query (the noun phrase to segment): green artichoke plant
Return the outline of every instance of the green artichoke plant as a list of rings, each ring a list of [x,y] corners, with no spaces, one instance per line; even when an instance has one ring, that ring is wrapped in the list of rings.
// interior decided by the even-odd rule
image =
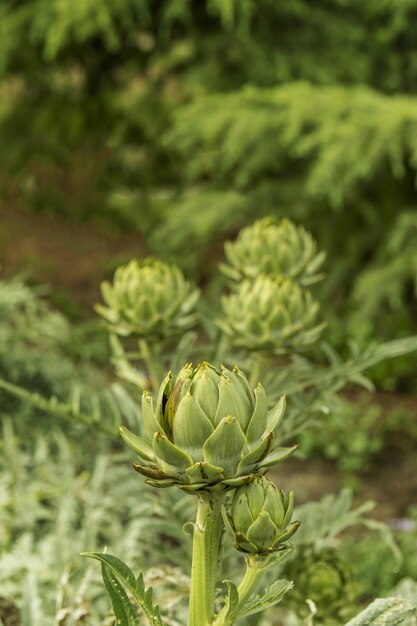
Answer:
[[[116,270],[113,283],[103,282],[101,287],[103,299],[107,306],[97,305],[96,310],[104,319],[110,331],[121,336],[135,335],[140,338],[162,338],[184,331],[196,322],[195,305],[199,297],[199,290],[194,288],[185,278],[178,267],[149,258],[142,261],[133,260]]]
[[[308,598],[313,601],[317,609],[314,623],[332,626],[343,623],[352,616],[352,609],[358,601],[358,589],[351,577],[351,572],[340,556],[334,548],[327,548],[317,553],[313,553],[299,560],[291,563],[290,573],[297,577],[297,585],[291,603],[300,615],[300,617],[306,617],[305,604],[305,599]]]
[[[286,497],[267,477],[258,477],[251,482],[237,488],[233,496],[230,513],[223,509],[223,516],[226,527],[234,538],[236,548],[244,553],[263,555],[277,551],[296,531],[301,523],[297,521],[291,522],[294,500],[292,491]]]
[[[303,285],[308,285],[320,280],[321,275],[316,272],[324,260],[325,253],[317,251],[315,242],[310,234],[302,226],[297,226],[285,218],[279,221],[272,217],[268,217],[257,221],[252,225],[240,231],[237,241],[225,243],[225,252],[227,259],[227,264],[221,265],[222,272],[234,281],[240,282],[245,279],[253,280],[260,274],[270,275],[291,278]]]
[[[285,401],[282,397],[274,408],[268,411],[268,400],[264,389],[260,384],[252,392],[244,375],[238,368],[218,370],[208,363],[203,363],[194,369],[191,365],[185,365],[174,382],[170,372],[160,387],[156,403],[149,392],[144,391],[142,404],[143,420],[143,436],[134,435],[125,428],[121,428],[121,436],[139,455],[140,463],[134,468],[146,477],[149,484],[159,487],[175,485],[189,491],[221,491],[245,483],[291,455],[297,447],[284,448],[277,445],[276,433],[285,409]]]
[[[310,344],[317,340],[324,324],[314,325],[319,305],[313,299],[310,292],[303,290],[299,285],[288,279],[279,279],[261,275],[254,281],[243,281],[235,292],[222,298],[223,317],[217,320],[217,324],[235,347],[274,354],[284,352],[289,348],[299,348]]]

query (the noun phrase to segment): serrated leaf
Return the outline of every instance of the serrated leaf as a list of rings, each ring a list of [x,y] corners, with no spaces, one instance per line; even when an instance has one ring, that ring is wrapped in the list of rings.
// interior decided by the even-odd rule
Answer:
[[[105,586],[111,602],[118,626],[141,626],[135,608],[131,602],[126,592],[116,576],[109,567],[102,563],[102,575]]]
[[[146,590],[142,574],[140,572],[137,578],[126,564],[116,557],[108,554],[87,552],[81,554],[97,560],[106,566],[116,578],[120,581],[133,597],[136,602],[148,619],[152,626],[166,626],[161,617],[159,607],[153,603],[153,591],[151,587]],[[125,625],[129,626],[129,622]]]
[[[282,600],[284,596],[294,585],[292,581],[284,580],[277,580],[268,588],[262,596],[258,595],[251,601],[247,603],[241,608],[236,616],[236,619],[246,616],[252,615],[265,610],[275,605]]]
[[[235,613],[235,611],[238,605],[239,599],[238,591],[236,586],[232,581],[227,580],[223,581],[228,585],[228,591],[225,606],[227,609],[226,613],[224,617],[224,622],[227,623],[228,618]]]
[[[379,598],[370,604],[365,610],[344,625],[347,626],[395,626],[402,623],[408,616],[417,614],[417,610],[408,602],[400,598]]]

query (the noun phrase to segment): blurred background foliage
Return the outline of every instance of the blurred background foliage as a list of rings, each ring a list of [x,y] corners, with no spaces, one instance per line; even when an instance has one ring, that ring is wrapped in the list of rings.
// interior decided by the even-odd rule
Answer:
[[[285,2],[242,0],[160,0],[74,1],[66,0],[3,0],[0,10],[0,130],[2,135],[0,181],[2,199],[36,211],[49,211],[77,222],[92,218],[114,230],[142,232],[149,248],[165,259],[177,261],[202,280],[210,278],[219,249],[217,242],[260,215],[286,216],[306,226],[329,254],[325,269],[329,277],[323,289],[333,341],[341,345],[347,332],[363,345],[370,340],[410,334],[416,329],[417,217],[415,205],[417,157],[417,110],[415,98],[417,67],[415,22],[417,3],[413,0],[370,1],[321,0],[313,5],[305,0]],[[410,389],[415,359],[377,370],[375,375],[386,388]]]
[[[225,281],[216,270],[218,261],[224,260],[222,241],[235,238],[241,227],[265,215],[286,217],[307,228],[327,257],[322,267],[327,279],[313,288],[328,326],[325,340],[347,359],[346,339],[351,336],[361,347],[417,333],[417,223],[416,190],[417,160],[417,0],[289,0],[285,3],[266,0],[2,0],[0,7],[0,263],[4,270],[0,284],[0,379],[64,403],[75,387],[88,394],[91,402],[83,406],[99,424],[104,409],[94,394],[113,382],[106,333],[92,317],[92,305],[99,301],[99,280],[110,277],[120,263],[152,253],[179,266],[202,287],[209,304],[217,303]],[[160,537],[169,536],[164,547],[171,569],[152,571],[151,582],[169,581],[160,592],[175,614],[175,596],[188,587],[179,570],[189,557],[177,550],[186,544],[181,529],[188,513],[178,505],[174,525],[163,520],[173,502],[144,497],[136,482],[123,480],[129,460],[119,444],[68,420],[64,422],[1,391],[0,483],[0,578],[2,593],[20,604],[24,626],[46,625],[112,624],[95,574],[73,554],[107,545],[134,566],[158,563]],[[416,396],[416,359],[413,355],[378,364],[369,376],[386,391],[373,399],[350,389],[330,407],[325,429],[302,432],[301,447],[310,469],[290,467],[287,486],[295,488],[300,501],[339,489],[342,482],[378,500],[377,517],[389,520],[403,558],[397,561],[385,540],[357,530],[338,542],[338,555],[320,552],[320,580],[308,593],[331,612],[322,619],[327,624],[340,623],[340,597],[328,599],[320,581],[340,577],[352,610],[378,594],[416,597],[416,511],[408,508],[415,493]],[[305,550],[306,563],[327,531],[317,525]],[[113,386],[106,403],[126,398]],[[136,407],[129,404],[124,413],[137,420]],[[349,515],[349,502],[339,516]],[[38,284],[51,281],[47,291]]]

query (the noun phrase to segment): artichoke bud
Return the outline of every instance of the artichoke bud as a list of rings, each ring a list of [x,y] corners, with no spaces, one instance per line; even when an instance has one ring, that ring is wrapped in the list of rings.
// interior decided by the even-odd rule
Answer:
[[[313,299],[310,292],[306,291],[290,279],[282,279],[261,275],[253,281],[246,280],[240,284],[236,291],[222,298],[223,316],[215,322],[235,347],[272,354],[279,354],[291,349],[301,348],[316,342],[325,324],[316,324],[315,320],[318,310],[318,304]]]
[[[266,555],[281,549],[283,545],[298,529],[300,522],[296,521],[291,523],[294,503],[292,491],[287,496],[265,477],[259,477],[248,483],[237,488],[234,494],[229,514],[224,508],[223,513],[226,527],[234,539],[236,548],[244,553]]]
[[[241,230],[236,241],[225,243],[225,252],[227,263],[219,267],[233,282],[239,282],[246,279],[253,280],[260,274],[271,275],[277,277],[290,278],[305,286],[316,282],[323,277],[317,271],[325,259],[325,254],[317,251],[316,244],[311,235],[302,226],[297,226],[287,219],[279,221],[272,217],[268,217],[258,220],[250,226]]]
[[[304,555],[300,562],[293,561],[291,574],[297,576],[298,583],[294,599],[297,604],[297,609],[302,606],[306,597],[310,598],[315,604],[318,610],[317,616],[326,621],[330,618],[337,619],[337,623],[345,622],[345,615],[346,607],[355,603],[357,591],[353,583],[349,569],[334,549],[327,549],[309,556]]]
[[[296,447],[278,447],[276,434],[285,405],[283,398],[270,411],[265,391],[260,384],[253,392],[244,374],[237,368],[231,370],[224,368],[220,371],[208,363],[203,363],[194,369],[190,364],[185,366],[174,381],[170,372],[163,381],[155,403],[149,391],[144,393],[142,404],[143,424],[143,436],[136,436],[122,427],[121,434],[127,444],[137,452],[140,462],[135,468],[147,477],[150,484],[157,486],[176,485],[188,491],[222,491],[246,483],[291,455]]]
[[[180,333],[194,325],[197,320],[195,307],[200,292],[188,282],[178,267],[149,258],[141,261],[133,260],[126,265],[118,268],[115,273],[113,283],[106,282],[102,283],[102,294],[105,305],[97,305],[96,310],[103,318],[109,330],[117,335],[159,340]]]

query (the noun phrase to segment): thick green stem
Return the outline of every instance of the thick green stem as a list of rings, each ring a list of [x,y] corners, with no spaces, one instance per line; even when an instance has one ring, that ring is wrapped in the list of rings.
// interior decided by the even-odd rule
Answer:
[[[145,363],[153,390],[157,391],[162,381],[162,370],[160,362],[160,357],[158,351],[155,346],[151,347],[151,345],[144,339],[139,340],[139,344],[141,356]]]
[[[237,589],[238,595],[238,603],[230,613],[228,604],[225,606],[214,621],[212,626],[232,626],[240,609],[246,602],[254,592],[261,578],[268,560],[267,558],[259,556],[248,556],[246,559],[246,571],[244,576]]]
[[[199,498],[197,514],[193,535],[193,548],[189,613],[189,619],[188,626],[209,626],[212,622],[214,614],[214,603],[216,576],[218,564],[223,523],[221,512],[222,497],[202,495]]]

